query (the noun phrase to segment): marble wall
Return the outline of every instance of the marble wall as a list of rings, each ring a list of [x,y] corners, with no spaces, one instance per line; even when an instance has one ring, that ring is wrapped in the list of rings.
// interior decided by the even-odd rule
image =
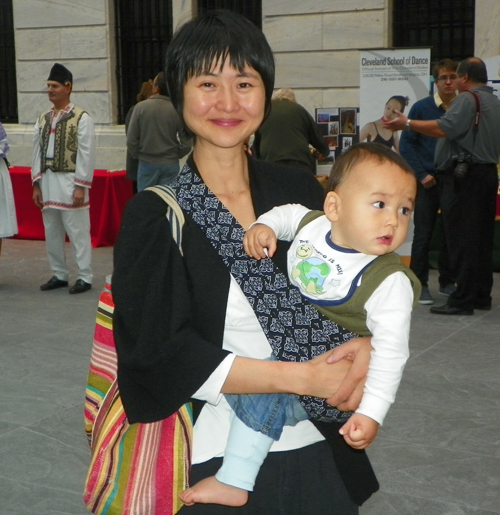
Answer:
[[[359,106],[359,64],[358,49],[386,47],[389,43],[388,28],[389,12],[389,0],[318,0],[306,2],[302,0],[263,0],[263,30],[275,54],[277,68],[276,87],[289,87],[294,89],[298,101],[313,114],[316,108],[325,107],[344,107]]]
[[[116,124],[116,85],[113,72],[115,64],[113,0],[13,0],[17,67],[18,99],[20,124],[6,126],[12,144],[11,160],[14,164],[30,166],[32,127],[37,115],[50,106],[44,91],[46,78],[53,63],[62,62],[73,72],[75,84],[71,100],[88,111],[97,125],[98,152],[97,167],[107,169],[123,168],[125,161],[125,139],[123,126]],[[277,68],[276,87],[290,87],[294,89],[299,102],[313,114],[317,107],[347,107],[359,105],[359,50],[390,47],[390,8],[392,0],[280,0],[262,0],[263,29],[275,54]],[[500,2],[496,0],[476,0],[476,54],[484,58],[500,54]],[[172,0],[174,27],[191,18],[195,2],[191,0]]]
[[[500,1],[496,0],[476,0],[475,11],[475,55],[484,59],[500,55]]]

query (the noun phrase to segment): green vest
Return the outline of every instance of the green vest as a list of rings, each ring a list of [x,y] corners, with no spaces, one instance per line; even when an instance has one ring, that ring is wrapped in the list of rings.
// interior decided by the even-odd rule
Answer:
[[[355,291],[351,298],[344,303],[340,305],[329,307],[315,305],[316,309],[326,315],[329,319],[333,320],[339,325],[360,336],[371,336],[366,324],[366,313],[364,306],[373,293],[387,277],[399,271],[405,273],[411,282],[414,294],[414,301],[413,306],[417,306],[421,291],[421,283],[413,272],[404,264],[396,253],[392,252],[378,257],[370,264],[363,274],[361,284]],[[312,211],[305,216],[299,225],[297,233],[306,225],[313,220],[324,214],[322,211]]]

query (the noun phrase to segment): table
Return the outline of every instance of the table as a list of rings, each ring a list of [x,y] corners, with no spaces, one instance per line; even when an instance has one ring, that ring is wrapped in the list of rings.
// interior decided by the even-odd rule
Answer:
[[[89,195],[90,207],[91,241],[93,247],[106,246],[113,246],[115,242],[120,226],[122,213],[126,204],[133,194],[132,187],[132,182],[125,177],[125,171],[110,172],[105,170],[95,170],[92,186]],[[32,189],[30,167],[10,167],[10,174],[13,187],[19,233],[13,238],[22,239],[44,240],[44,231],[41,210],[35,206],[32,200]]]

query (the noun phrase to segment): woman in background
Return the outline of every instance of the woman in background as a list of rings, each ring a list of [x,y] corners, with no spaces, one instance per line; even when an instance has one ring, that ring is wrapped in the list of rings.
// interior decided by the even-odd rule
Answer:
[[[2,238],[10,237],[17,234],[18,230],[13,192],[12,185],[8,168],[7,155],[9,151],[10,147],[4,128],[0,121],[0,254],[2,246]]]

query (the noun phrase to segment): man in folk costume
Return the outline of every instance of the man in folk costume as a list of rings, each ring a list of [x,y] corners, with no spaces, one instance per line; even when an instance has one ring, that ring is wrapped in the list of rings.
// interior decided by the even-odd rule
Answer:
[[[94,171],[95,151],[95,135],[94,124],[88,114],[70,102],[73,80],[71,72],[63,65],[56,63],[51,70],[47,82],[48,99],[54,106],[41,115],[35,125],[32,164],[33,202],[42,209],[45,232],[46,247],[49,263],[53,272],[53,277],[39,288],[45,291],[68,286],[69,271],[65,256],[65,238],[67,233],[70,241],[73,257],[78,267],[78,275],[75,283],[69,290],[70,294],[82,293],[89,290],[92,284],[89,202],[89,190],[91,186]]]

